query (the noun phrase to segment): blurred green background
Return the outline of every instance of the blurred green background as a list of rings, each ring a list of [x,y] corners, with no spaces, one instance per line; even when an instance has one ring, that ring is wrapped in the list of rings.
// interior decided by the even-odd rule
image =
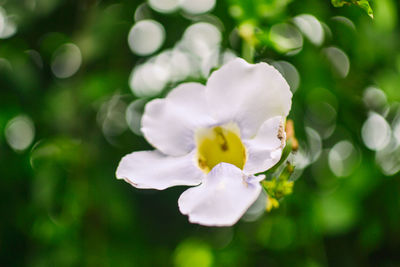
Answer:
[[[400,51],[399,2],[395,0],[376,0],[371,2],[374,20],[357,6],[333,7],[329,0],[209,0],[197,1],[153,0],[146,2],[130,0],[0,0],[0,266],[342,266],[400,266],[400,71]],[[139,132],[144,103],[155,97],[161,97],[178,83],[190,80],[204,82],[211,71],[236,55],[256,62],[265,61],[277,67],[287,79],[294,93],[292,110],[289,117],[294,120],[300,150],[291,159],[296,166],[294,191],[280,203],[280,208],[254,216],[247,216],[233,227],[209,228],[188,223],[187,218],[179,213],[177,200],[184,187],[175,187],[164,191],[138,190],[115,178],[115,170],[122,156],[133,151],[152,149]]]

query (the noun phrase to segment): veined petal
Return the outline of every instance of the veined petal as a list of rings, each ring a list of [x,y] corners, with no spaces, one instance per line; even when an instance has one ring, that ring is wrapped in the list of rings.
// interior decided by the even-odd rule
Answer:
[[[117,178],[124,180],[137,188],[148,189],[155,189],[162,190],[169,187],[180,185],[198,185],[204,177],[204,173],[195,165],[194,157],[194,153],[191,153],[184,156],[174,157],[165,155],[157,151],[142,151],[138,152],[134,152],[123,157],[118,166],[116,173]]]
[[[206,95],[208,104],[213,115],[217,120],[225,122],[232,121],[238,123],[243,138],[252,138],[257,132],[262,123],[267,119],[276,116],[281,116],[286,117],[290,111],[292,94],[287,83],[280,73],[273,67],[266,63],[250,64],[239,58],[229,62],[211,75],[206,86]]]
[[[243,172],[250,175],[251,174],[262,172],[271,168],[280,160],[284,146],[285,146],[286,134],[284,130],[284,118],[280,116],[276,116],[265,121],[261,126],[256,136],[252,139],[243,141],[246,147],[247,151],[247,160],[243,170]]]
[[[244,175],[241,170],[232,164],[225,163],[221,163],[214,167],[204,180],[202,184],[196,187],[191,188],[182,193],[178,202],[181,213],[188,215],[190,222],[208,226],[231,226],[237,222],[251,205],[255,202],[261,191],[261,187],[258,182],[252,183],[247,180],[247,176]]]
[[[142,120],[142,131],[146,139],[156,148],[165,154],[176,156],[185,155],[195,148],[194,132],[198,127],[202,127],[215,122],[208,114],[209,114],[205,97],[205,90],[204,86],[198,83],[185,83],[180,85],[170,92],[165,99],[156,99],[147,104],[145,110]]]

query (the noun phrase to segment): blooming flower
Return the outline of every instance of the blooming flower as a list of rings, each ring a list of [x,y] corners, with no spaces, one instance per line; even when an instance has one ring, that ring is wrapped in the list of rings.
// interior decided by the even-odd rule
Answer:
[[[165,99],[155,99],[147,104],[142,120],[142,131],[148,142],[154,146],[157,150],[134,152],[123,157],[116,171],[117,178],[123,179],[137,188],[162,190],[169,187],[180,185],[196,186],[184,191],[178,201],[180,211],[189,217],[190,222],[210,226],[229,226],[235,224],[260,195],[262,189],[259,182],[266,177],[262,175],[255,176],[255,174],[265,171],[275,165],[280,159],[285,142],[284,121],[290,110],[292,94],[287,83],[278,71],[267,63],[250,64],[239,58],[229,62],[218,70],[212,73],[206,85],[195,83],[184,83],[172,90]]]

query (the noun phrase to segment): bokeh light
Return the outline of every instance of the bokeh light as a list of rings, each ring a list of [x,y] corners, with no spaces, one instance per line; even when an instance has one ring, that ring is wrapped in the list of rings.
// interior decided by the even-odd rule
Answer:
[[[331,66],[333,70],[339,77],[344,78],[348,75],[350,68],[350,61],[346,53],[342,50],[336,47],[328,47],[323,50],[324,55],[325,55],[331,64]]]
[[[30,50],[25,51],[30,57],[34,63],[35,63],[38,68],[42,69],[43,67],[43,60],[39,52],[35,50],[32,49]]]
[[[400,117],[397,117],[395,121],[394,120],[393,131],[393,135],[396,141],[396,143],[400,145]]]
[[[182,242],[176,249],[174,255],[174,262],[175,266],[180,267],[208,267],[213,265],[214,258],[211,249],[208,245],[201,241],[188,239]]]
[[[110,139],[123,133],[127,128],[127,124],[125,118],[125,113],[127,105],[121,98],[122,97],[118,94],[103,103],[97,115],[97,121],[99,125],[100,125],[105,136]]]
[[[386,146],[382,149],[378,150],[376,153],[376,161],[379,166],[384,174],[389,176],[398,173],[400,170],[400,147],[396,140],[392,139],[391,139],[387,146]]]
[[[71,43],[67,43],[58,48],[54,53],[51,65],[52,70],[54,75],[59,78],[67,78],[73,76],[79,69],[82,63],[82,55],[80,49],[76,45]]]
[[[358,154],[352,143],[346,140],[339,142],[333,146],[329,153],[328,160],[330,168],[335,175],[339,177],[345,177],[350,175],[354,170],[358,163]]]
[[[324,40],[324,31],[322,26],[320,22],[313,16],[309,14],[304,14],[296,16],[293,20],[295,24],[300,30],[313,44],[318,45],[318,46],[322,44]]]
[[[17,26],[14,20],[16,19],[12,16],[8,15],[5,9],[0,6],[0,39],[6,39],[12,37],[17,31]]]
[[[363,94],[363,101],[367,108],[371,110],[374,110],[378,112],[383,110],[387,104],[387,98],[384,92],[378,88],[374,87],[370,87],[366,88]]]
[[[208,12],[212,9],[213,9],[216,3],[216,0],[202,0],[198,1],[188,0],[181,0],[181,8],[186,12],[192,14],[200,14]]]
[[[317,130],[323,139],[329,138],[333,133],[336,128],[336,123],[338,103],[336,96],[328,90],[324,88],[314,88],[308,92],[306,99],[307,106],[305,110],[306,112],[305,121],[312,127]]]
[[[180,0],[148,0],[150,7],[159,12],[164,13],[168,13],[173,12],[179,8]]]
[[[309,127],[304,128],[306,131],[308,143],[308,158],[310,163],[316,162],[321,154],[322,150],[322,143],[320,135],[313,129]]]
[[[217,49],[220,43],[222,38],[220,30],[215,26],[209,23],[204,22],[200,22],[192,25],[187,28],[184,33],[181,43],[182,46],[192,53],[200,57],[207,57],[213,50]]]
[[[128,126],[131,131],[137,135],[142,135],[141,130],[141,121],[144,110],[145,104],[148,102],[144,99],[138,99],[129,104],[129,105],[126,109],[126,121]]]
[[[16,151],[22,151],[28,148],[32,143],[34,139],[35,135],[35,130],[33,122],[28,116],[24,115],[19,115],[8,122],[5,128],[5,134],[6,140],[10,147]]]
[[[136,9],[134,15],[134,21],[137,22],[144,20],[151,20],[152,18],[152,12],[147,3],[141,3]],[[128,39],[128,43],[129,45],[129,41]],[[119,5],[114,5],[117,6]]]
[[[297,90],[300,84],[300,76],[298,71],[295,66],[290,63],[286,61],[275,61],[271,64],[279,71],[289,84],[290,88],[293,93]]]
[[[276,24],[271,27],[270,34],[270,38],[274,45],[277,50],[283,53],[292,52],[291,55],[298,53],[301,49],[303,45],[303,38],[300,32],[293,26],[287,23],[283,23],[281,24]]]
[[[182,39],[178,46],[179,47],[188,53],[192,54],[196,57],[198,62],[197,67],[202,75],[206,78],[213,67],[217,66],[219,58],[219,52],[222,36],[220,31],[217,27],[212,24],[204,22],[200,22],[192,25],[188,27],[185,31]]]
[[[128,38],[128,42],[129,46],[133,53],[137,54],[142,56],[149,55],[155,52],[162,46],[165,39],[165,31],[163,26],[159,23],[153,20],[142,20],[135,23],[132,27],[129,33]]]
[[[8,60],[4,58],[0,58],[0,70],[1,70],[5,71],[3,70],[12,71],[13,69],[13,68],[11,64]]]
[[[188,78],[208,77],[211,70],[221,64],[220,59],[220,46],[222,38],[221,32],[218,27],[210,23],[204,22],[191,24],[185,31],[182,37],[172,49],[167,49],[158,54],[153,56],[143,63],[136,65],[132,71],[129,81],[130,88],[135,95],[139,97],[150,97],[160,94],[168,85],[182,81]],[[233,58],[235,54],[229,53],[228,57]],[[222,61],[230,59],[222,57]]]
[[[145,64],[137,66],[132,71],[130,79],[130,86],[134,94],[140,97],[145,97],[157,95],[159,93],[164,89],[168,81],[169,75],[169,70],[165,68],[165,67],[154,62],[146,62]]]
[[[355,31],[356,29],[356,27],[353,22],[349,19],[345,17],[341,16],[335,16],[331,18],[332,20],[340,23],[347,26],[348,27]]]
[[[183,80],[189,77],[195,73],[193,58],[190,54],[185,52],[178,48],[175,48],[171,50],[164,50],[163,52],[156,56],[154,60],[155,64],[161,66],[164,70],[168,70],[169,80],[173,82],[178,82]]]
[[[367,119],[364,123],[361,130],[362,140],[363,138],[364,143],[369,149],[374,150],[382,150],[385,146],[389,144],[391,136],[391,129],[385,118],[380,115],[376,113],[371,112]]]

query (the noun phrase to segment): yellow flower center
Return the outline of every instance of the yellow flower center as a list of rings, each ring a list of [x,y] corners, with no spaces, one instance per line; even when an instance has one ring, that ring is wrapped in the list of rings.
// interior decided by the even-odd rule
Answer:
[[[196,132],[197,156],[198,166],[206,173],[210,172],[214,166],[222,162],[229,163],[234,165],[241,169],[243,169],[246,159],[246,150],[240,138],[240,132],[238,126],[232,123],[205,129],[201,129]]]

